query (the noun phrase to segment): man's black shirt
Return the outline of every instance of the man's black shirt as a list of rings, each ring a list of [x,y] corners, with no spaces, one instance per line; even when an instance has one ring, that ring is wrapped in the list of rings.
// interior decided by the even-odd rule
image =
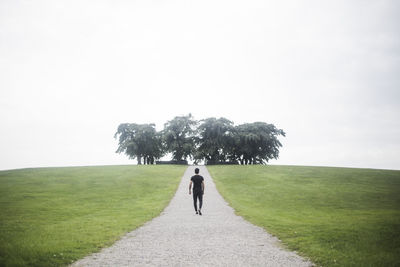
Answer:
[[[191,181],[193,182],[193,192],[198,191],[202,191],[202,187],[201,185],[204,180],[205,179],[201,176],[199,175],[195,175],[191,177]]]

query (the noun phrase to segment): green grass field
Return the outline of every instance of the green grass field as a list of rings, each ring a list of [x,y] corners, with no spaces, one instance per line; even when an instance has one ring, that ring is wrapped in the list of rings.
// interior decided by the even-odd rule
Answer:
[[[315,263],[322,266],[400,266],[400,171],[340,168],[315,167],[275,166],[209,166],[208,170],[213,177],[219,191],[235,210],[239,214],[251,222],[264,228],[269,232],[280,238],[289,249],[297,251],[302,255],[309,258]]]
[[[123,234],[136,228],[152,218],[158,215],[169,202],[176,190],[187,166],[106,166],[98,167],[46,168],[0,171],[0,266],[59,266],[66,265],[88,254],[110,245],[120,238]]]

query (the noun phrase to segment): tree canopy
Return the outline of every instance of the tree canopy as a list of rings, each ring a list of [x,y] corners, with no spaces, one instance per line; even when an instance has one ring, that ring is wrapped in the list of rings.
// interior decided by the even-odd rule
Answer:
[[[225,118],[208,118],[201,121],[202,122],[199,126],[197,130],[198,135],[196,139],[197,141],[197,150],[195,156],[195,160],[205,160],[209,162],[225,162],[229,154],[230,144],[233,137],[232,133],[234,132],[233,122]]]
[[[161,134],[157,133],[154,124],[144,124],[128,123],[124,123],[119,125],[118,129],[113,138],[119,138],[119,146],[116,152],[121,153],[123,152],[132,159],[136,158],[138,163],[138,164],[142,164],[142,158],[145,165],[146,164],[154,164],[155,159],[158,159],[162,157],[164,153],[162,146]]]
[[[161,133],[163,139],[165,151],[172,153],[173,159],[177,161],[185,160],[189,157],[191,158],[194,152],[195,146],[195,138],[194,140],[195,129],[194,128],[197,123],[190,114],[187,116],[178,116],[164,124],[164,129]]]
[[[186,160],[187,158],[194,159],[196,162],[203,161],[207,164],[221,164],[225,163],[242,164],[265,164],[271,159],[277,159],[279,156],[279,148],[283,146],[277,137],[286,135],[284,131],[275,127],[275,125],[261,122],[246,123],[236,126],[229,120],[225,118],[207,118],[197,122],[190,114],[186,116],[178,116],[164,124],[164,130],[157,132],[154,124],[142,124],[128,123],[120,124],[114,137],[119,139],[119,145],[116,153],[124,153],[132,159],[137,159],[138,164],[142,164],[142,158],[144,164],[154,164],[155,160],[159,159],[168,153],[171,153],[173,161],[179,161]]]
[[[242,164],[256,164],[268,162],[271,159],[279,157],[279,149],[282,145],[277,137],[280,135],[285,136],[285,131],[278,129],[272,124],[268,124],[264,122],[255,122],[253,123],[247,123],[240,125],[235,128],[234,139],[232,150],[233,151],[232,158],[239,161]]]

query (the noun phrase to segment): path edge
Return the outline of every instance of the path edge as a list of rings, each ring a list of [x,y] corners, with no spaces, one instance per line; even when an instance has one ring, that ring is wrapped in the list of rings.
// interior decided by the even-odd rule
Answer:
[[[215,187],[218,193],[226,203],[234,212],[235,215],[241,218],[248,223],[252,224],[253,226],[261,228],[265,233],[275,238],[277,242],[274,242],[274,245],[285,251],[294,253],[308,262],[313,266],[317,266],[311,259],[310,257],[306,255],[302,255],[297,251],[289,249],[287,245],[277,236],[272,234],[264,227],[253,223],[237,212],[231,204],[231,202],[226,199],[223,194],[221,194],[219,189],[218,188],[217,184],[209,171],[206,165],[203,166],[206,168],[209,175],[215,185]]]
[[[145,222],[139,225],[135,228],[127,231],[120,235],[112,244],[99,248],[95,251],[89,253],[82,257],[78,259],[77,259],[68,265],[67,266],[71,267],[75,266],[79,266],[81,265],[76,265],[79,261],[85,259],[85,258],[94,254],[99,253],[103,250],[108,248],[112,246],[116,243],[121,240],[127,235],[132,232],[150,223],[155,219],[162,215],[162,214],[169,206],[171,202],[174,198],[184,177],[190,166],[190,164],[184,171],[178,183],[177,184],[174,192],[169,200],[159,213]]]

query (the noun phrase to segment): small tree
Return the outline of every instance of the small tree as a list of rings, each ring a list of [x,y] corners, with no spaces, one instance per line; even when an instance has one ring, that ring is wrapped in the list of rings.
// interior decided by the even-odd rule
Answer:
[[[191,114],[187,116],[178,116],[164,124],[164,130],[162,131],[163,141],[166,152],[171,152],[173,156],[173,160],[179,161],[188,159],[187,158],[191,158],[194,152],[195,145],[194,136],[194,128],[197,123],[193,118]]]
[[[197,142],[198,148],[195,156],[196,160],[201,160],[203,159],[207,161],[216,163],[219,162],[225,162],[228,157],[229,149],[229,145],[231,142],[232,137],[232,133],[234,129],[233,122],[225,118],[208,118],[201,121],[203,122],[198,126],[198,133]]]
[[[116,153],[120,153],[123,152],[127,155],[132,159],[136,158],[139,165],[142,164],[142,158],[144,164],[154,164],[155,159],[158,159],[163,156],[163,153],[161,140],[161,136],[156,132],[154,124],[145,124],[125,123],[119,125],[118,129],[113,138],[119,138],[119,146]]]
[[[235,130],[235,142],[234,146],[235,156],[240,162],[242,164],[263,164],[273,158],[277,159],[279,156],[279,149],[282,145],[277,138],[280,135],[285,136],[285,131],[278,129],[272,124],[268,124],[264,122],[256,122],[254,123],[248,123],[237,126]]]

